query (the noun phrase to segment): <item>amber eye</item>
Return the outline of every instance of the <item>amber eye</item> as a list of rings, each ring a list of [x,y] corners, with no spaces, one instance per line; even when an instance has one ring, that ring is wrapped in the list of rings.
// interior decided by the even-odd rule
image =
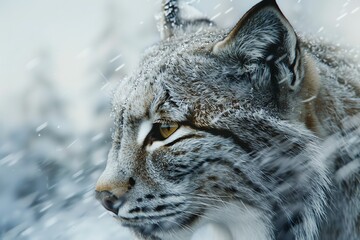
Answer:
[[[169,137],[179,128],[179,124],[175,123],[161,123],[159,126],[159,131],[162,137],[165,139]]]

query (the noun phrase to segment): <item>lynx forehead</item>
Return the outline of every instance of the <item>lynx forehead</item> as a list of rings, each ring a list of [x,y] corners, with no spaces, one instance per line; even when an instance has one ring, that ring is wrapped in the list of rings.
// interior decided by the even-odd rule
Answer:
[[[162,41],[147,50],[135,73],[128,78],[121,81],[114,97],[115,132],[106,167],[96,185],[96,196],[106,209],[112,212],[115,218],[132,231],[140,239],[192,239],[201,238],[201,232],[209,226],[216,229],[219,239],[296,239],[300,240],[317,239],[360,239],[360,168],[360,130],[358,117],[360,110],[360,66],[340,50],[317,41],[300,39],[274,0],[263,0],[248,11],[231,30],[220,29],[211,21],[188,6],[181,6],[174,0],[163,0]],[[189,16],[195,12],[194,19]]]

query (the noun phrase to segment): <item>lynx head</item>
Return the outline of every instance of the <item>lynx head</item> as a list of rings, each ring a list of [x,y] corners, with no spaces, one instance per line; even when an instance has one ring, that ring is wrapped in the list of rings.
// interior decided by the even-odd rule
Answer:
[[[312,134],[299,124],[293,124],[298,118],[293,109],[299,107],[304,70],[301,51],[296,34],[274,1],[262,1],[247,13],[230,32],[216,28],[215,24],[205,18],[188,19],[183,17],[186,9],[178,6],[176,1],[169,0],[164,2],[163,41],[148,49],[135,74],[121,82],[114,98],[114,111],[116,127],[113,144],[106,167],[96,186],[97,197],[102,203],[123,225],[131,228],[138,236],[148,239],[169,239],[173,236],[187,238],[196,227],[208,221],[229,225],[236,222],[237,228],[228,227],[233,237],[242,232],[267,239],[284,234],[296,234],[311,238],[316,233],[316,229],[309,228],[302,232],[302,224],[308,226],[319,217],[323,203],[313,196],[322,196],[325,184],[324,169],[313,157],[316,139]],[[299,199],[308,198],[308,205],[295,203]]]

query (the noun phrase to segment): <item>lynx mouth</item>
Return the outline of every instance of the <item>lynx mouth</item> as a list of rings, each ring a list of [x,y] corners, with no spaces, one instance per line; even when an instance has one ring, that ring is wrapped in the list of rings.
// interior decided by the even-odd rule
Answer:
[[[163,215],[149,216],[144,216],[126,217],[118,216],[119,219],[126,222],[133,223],[140,223],[143,221],[149,220],[151,221],[155,221],[170,217],[177,216],[175,215],[179,215],[183,212],[179,211],[176,211],[176,212],[164,214]]]
[[[120,222],[122,226],[129,228],[136,232],[148,237],[155,234],[165,234],[168,232],[174,232],[183,230],[187,230],[191,229],[191,226],[200,219],[202,215],[202,211],[198,211],[195,213],[189,214],[185,214],[183,210],[174,212],[158,216],[136,216],[131,218],[118,216],[114,217]]]

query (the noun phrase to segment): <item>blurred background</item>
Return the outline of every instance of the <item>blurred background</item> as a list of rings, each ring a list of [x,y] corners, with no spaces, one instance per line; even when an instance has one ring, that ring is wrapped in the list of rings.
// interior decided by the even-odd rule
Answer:
[[[94,185],[105,166],[108,151],[111,144],[111,96],[117,83],[135,68],[142,51],[160,40],[157,25],[161,0],[76,0],[0,0],[0,164],[0,239],[131,239],[127,230],[119,226],[94,199]],[[320,37],[339,45],[358,49],[360,44],[360,0],[278,0],[279,5],[301,36]],[[183,0],[195,6],[222,27],[232,27],[245,12],[258,1],[212,0]]]

